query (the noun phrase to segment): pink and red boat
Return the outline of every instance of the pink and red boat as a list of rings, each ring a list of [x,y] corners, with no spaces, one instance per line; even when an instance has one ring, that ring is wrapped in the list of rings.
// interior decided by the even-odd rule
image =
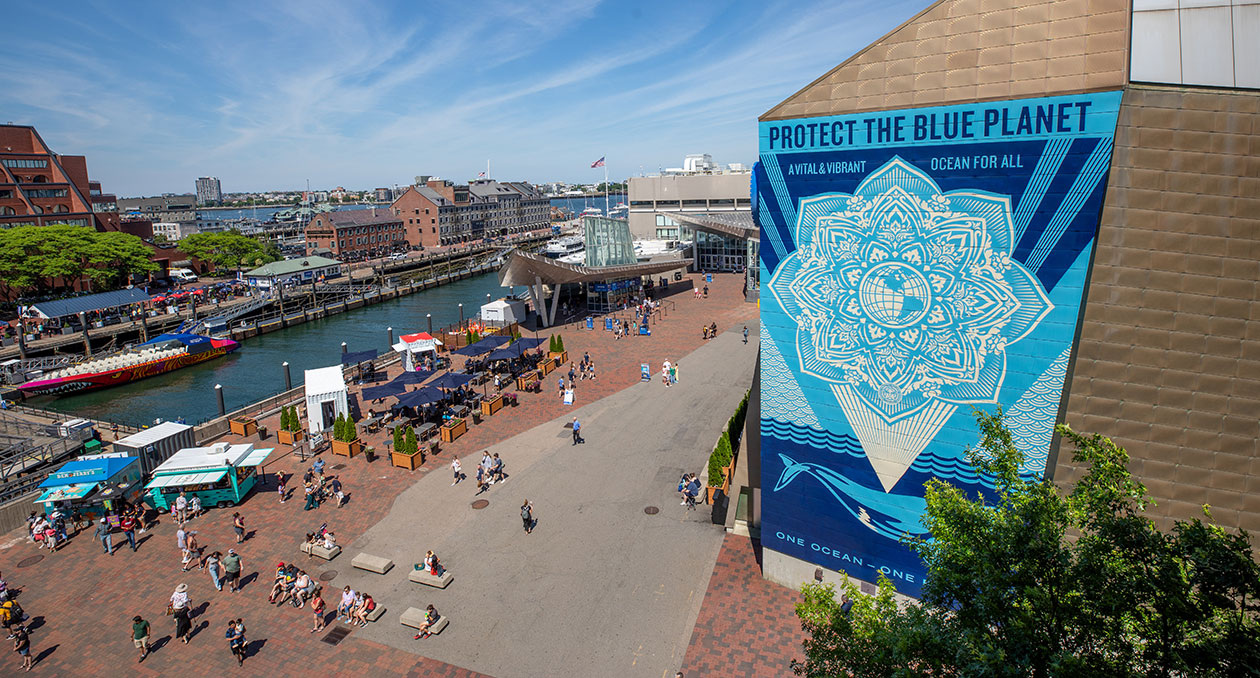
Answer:
[[[32,395],[63,395],[123,384],[154,376],[223,356],[239,348],[239,343],[233,340],[192,334],[163,334],[125,351],[95,358],[57,370],[18,386],[23,391]]]

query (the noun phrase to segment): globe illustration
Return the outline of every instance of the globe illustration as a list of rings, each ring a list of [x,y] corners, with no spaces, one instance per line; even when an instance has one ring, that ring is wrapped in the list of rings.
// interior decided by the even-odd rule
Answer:
[[[926,280],[921,273],[905,264],[897,262],[889,262],[873,267],[861,281],[858,290],[860,303],[867,316],[880,325],[894,329],[907,327],[919,321],[929,310],[931,293]]]

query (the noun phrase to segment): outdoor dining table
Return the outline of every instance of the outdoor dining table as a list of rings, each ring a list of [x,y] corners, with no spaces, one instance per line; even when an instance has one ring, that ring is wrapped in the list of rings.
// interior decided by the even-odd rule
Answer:
[[[452,413],[457,417],[464,417],[468,415],[469,409],[466,405],[456,405],[451,408]]]
[[[414,428],[414,431],[417,437],[421,440],[426,440],[432,436],[436,426],[433,422],[426,422]]]
[[[370,432],[376,430],[380,423],[381,419],[379,416],[371,416],[364,419],[359,423],[363,426]]]

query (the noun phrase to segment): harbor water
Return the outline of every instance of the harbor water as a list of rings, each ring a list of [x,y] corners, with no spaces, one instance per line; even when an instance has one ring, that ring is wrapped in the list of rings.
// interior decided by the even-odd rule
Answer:
[[[223,385],[226,408],[229,412],[284,390],[283,362],[289,362],[293,387],[303,384],[304,370],[339,364],[343,340],[351,352],[370,350],[388,351],[387,327],[393,327],[395,336],[428,330],[426,314],[432,314],[434,330],[459,322],[462,302],[466,319],[475,316],[489,293],[495,300],[511,292],[499,285],[496,274],[489,273],[369,306],[315,320],[245,340],[237,351],[228,356],[125,385],[56,398],[45,396],[32,399],[31,405],[77,415],[137,425],[152,425],[155,419],[172,420],[182,417],[188,423],[196,423],[218,416],[214,384]]]

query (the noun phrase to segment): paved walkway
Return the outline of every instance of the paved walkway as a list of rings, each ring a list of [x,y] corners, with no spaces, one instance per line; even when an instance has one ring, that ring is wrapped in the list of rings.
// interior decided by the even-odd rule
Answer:
[[[172,521],[164,520],[142,538],[139,551],[132,553],[115,533],[116,555],[106,556],[87,533],[74,538],[54,555],[37,549],[18,532],[0,536],[0,571],[11,586],[23,589],[20,600],[31,616],[38,675],[104,675],[121,667],[140,676],[170,675],[191,669],[209,676],[239,672],[221,637],[221,626],[228,617],[243,617],[249,629],[251,654],[241,675],[302,676],[313,667],[328,675],[473,676],[466,668],[489,667],[488,660],[459,657],[432,642],[379,643],[373,634],[397,630],[398,603],[381,596],[389,610],[378,628],[357,629],[337,647],[319,642],[324,634],[310,634],[310,612],[265,604],[273,565],[293,561],[326,579],[326,590],[339,589],[351,575],[352,549],[333,562],[306,559],[295,548],[301,533],[327,522],[347,544],[356,540],[389,514],[400,494],[435,470],[451,509],[468,507],[472,485],[450,488],[447,465],[453,453],[464,457],[571,411],[551,393],[521,395],[521,405],[487,419],[417,472],[331,456],[328,467],[341,477],[352,498],[345,507],[302,512],[301,501],[277,502],[274,472],[299,473],[306,467],[280,445],[264,484],[239,507],[252,535],[239,549],[245,560],[246,587],[236,595],[215,591],[205,572],[180,573]],[[598,398],[644,387],[654,408],[666,394],[680,411],[694,405],[702,370],[687,356],[699,346],[748,350],[750,371],[756,345],[745,347],[729,334],[709,343],[700,340],[699,325],[711,321],[734,332],[756,321],[756,306],[742,302],[741,276],[716,276],[709,300],[677,294],[675,308],[650,338],[613,339],[612,333],[559,328],[574,360],[587,350],[601,368],[599,382],[578,384],[578,405],[591,408],[585,423],[589,443],[580,452],[606,461],[587,468],[580,459],[570,461],[575,471],[568,481],[545,479],[558,468],[544,453],[510,452],[506,457],[512,480],[488,494],[491,504],[459,533],[437,549],[458,572],[469,571],[449,591],[464,596],[462,582],[476,582],[480,543],[493,544],[500,529],[507,539],[520,537],[516,507],[527,489],[542,521],[526,546],[533,549],[554,538],[553,548],[572,548],[589,510],[624,523],[593,522],[606,539],[622,528],[629,536],[661,528],[669,543],[659,556],[673,564],[672,550],[692,550],[688,530],[708,530],[698,512],[679,525],[672,489],[686,461],[679,460],[660,483],[662,432],[651,431],[651,445],[637,440],[647,434],[625,424],[610,424]],[[635,635],[654,632],[655,617],[619,610],[619,601],[642,602],[616,561],[627,557],[612,545],[565,552],[583,578],[598,579],[598,594],[582,604],[603,607],[611,622],[625,615],[616,637],[600,630],[605,646],[627,649],[615,661],[664,661],[650,654],[676,654],[672,664],[680,666],[691,627],[666,613],[672,647],[642,643]],[[200,630],[188,647],[169,640],[174,625],[162,614],[173,587],[188,582]],[[192,523],[207,547],[225,552],[232,545],[231,511],[212,510]],[[683,355],[680,390],[638,386],[638,363],[677,359]],[[135,613],[154,623],[154,638],[163,646],[139,666],[125,634]],[[594,652],[575,623],[536,631],[558,635],[541,648]],[[668,598],[696,608],[718,548],[704,545],[708,562],[672,581],[694,578],[694,594],[679,593]],[[433,521],[416,515],[402,539],[427,548],[443,531],[428,532]],[[442,610],[452,614],[452,626],[440,636],[423,641],[446,641],[464,634],[466,613],[477,621],[484,612],[456,607]],[[623,482],[623,477],[638,479],[611,502],[576,497],[605,497],[604,481]],[[682,430],[681,442],[710,445],[715,427]],[[512,624],[530,622],[532,609],[494,628],[493,643],[509,637]],[[729,407],[712,415],[724,420],[744,390],[744,385],[713,400],[730,399]],[[659,523],[639,523],[648,504],[660,506]],[[646,432],[658,427],[648,412],[632,423]],[[629,431],[619,450],[592,451]],[[568,431],[551,426],[556,446],[567,443]],[[0,652],[0,675],[17,655]],[[556,569],[544,553],[531,562]],[[590,563],[605,556],[614,561],[599,569]],[[521,577],[533,576],[527,560],[512,565],[526,568]],[[698,472],[706,450],[689,463]],[[478,582],[488,591],[502,579]],[[556,455],[578,455],[573,448],[554,451]],[[453,664],[417,656],[420,651]],[[559,597],[544,604],[570,605]],[[570,501],[573,517],[561,516]],[[570,675],[601,675],[580,669]]]
[[[659,380],[637,385],[573,411],[581,419],[586,444],[572,445],[568,414],[488,448],[504,458],[511,478],[482,495],[491,505],[478,511],[470,506],[477,488],[471,480],[453,488],[447,473],[430,474],[399,495],[388,515],[346,550],[350,556],[361,551],[390,558],[400,566],[385,576],[355,571],[338,578],[338,583],[362,587],[391,604],[388,622],[360,631],[362,637],[504,678],[548,675],[656,677],[678,670],[725,531],[710,522],[707,506],[693,512],[677,505],[676,482],[684,471],[700,472],[718,433],[751,382],[756,348],[729,331],[688,356],[678,384],[667,390]],[[442,635],[418,642],[395,618],[406,606],[421,608],[431,603],[452,620]],[[407,571],[432,547],[456,579],[443,591],[407,582]],[[531,535],[523,531],[518,509],[525,498],[532,499],[539,524]],[[480,456],[476,453],[462,459],[471,476]],[[646,515],[646,506],[659,507],[660,514]]]
[[[761,574],[759,541],[727,534],[714,568],[708,589],[687,650],[683,670],[688,678],[748,677],[763,678],[792,676],[790,661],[803,659],[802,643],[806,636],[795,613],[795,604],[801,600],[799,592],[765,580]]]

